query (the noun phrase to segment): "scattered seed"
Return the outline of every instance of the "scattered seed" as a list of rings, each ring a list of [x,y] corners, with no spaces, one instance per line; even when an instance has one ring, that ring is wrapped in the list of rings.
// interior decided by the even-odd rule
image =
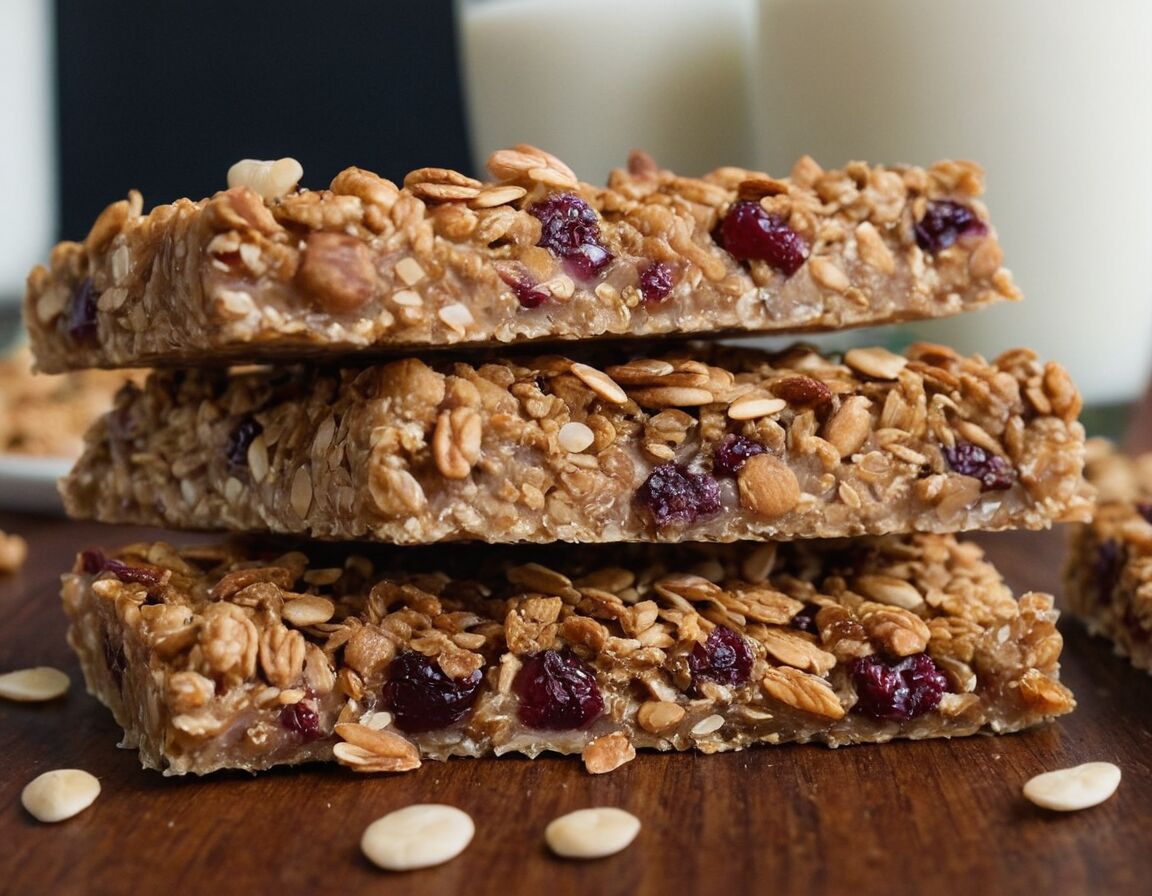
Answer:
[[[614,807],[595,807],[575,811],[554,819],[546,828],[545,839],[550,849],[559,856],[567,858],[600,858],[614,854],[626,848],[635,838],[641,827],[640,820],[630,813]]]
[[[37,702],[53,700],[63,695],[69,689],[70,679],[64,672],[52,667],[42,666],[13,671],[0,676],[0,697],[15,701],[26,702]]]
[[[58,822],[75,816],[91,805],[100,793],[100,784],[97,778],[85,771],[77,769],[58,769],[43,773],[26,785],[21,794],[23,807],[38,820],[47,823]]]
[[[440,804],[415,804],[387,814],[368,825],[361,838],[361,850],[376,865],[387,870],[400,871],[431,867],[449,861],[462,853],[472,840],[475,830],[473,821],[469,815],[456,807]]]
[[[1098,805],[1111,797],[1120,783],[1121,771],[1117,766],[1109,762],[1089,762],[1078,766],[1052,771],[1035,776],[1024,785],[1023,792],[1025,797],[1038,806],[1057,811],[1074,811]]]

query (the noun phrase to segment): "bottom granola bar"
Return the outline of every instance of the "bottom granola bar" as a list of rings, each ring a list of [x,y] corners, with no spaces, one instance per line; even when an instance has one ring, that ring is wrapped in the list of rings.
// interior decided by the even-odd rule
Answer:
[[[640,545],[534,549],[501,563],[465,547],[447,554],[414,550],[367,556],[328,546],[278,554],[236,544],[178,550],[164,543],[132,545],[113,554],[87,550],[63,583],[71,643],[80,656],[89,690],[109,706],[145,765],[177,775],[334,759],[358,771],[401,771],[418,767],[423,759],[509,753],[580,753],[590,771],[606,771],[632,758],[636,749],[723,751],[761,743],[808,742],[843,744],[1019,730],[1072,710],[1073,698],[1057,678],[1061,641],[1050,596],[1030,592],[1017,601],[977,547],[942,535],[918,535],[905,538],[769,545]]]
[[[1074,528],[1064,575],[1065,602],[1070,611],[1084,621],[1090,632],[1110,638],[1119,654],[1128,656],[1136,667],[1152,672],[1152,452],[1135,458],[1119,454],[1106,440],[1089,440],[1087,476],[1098,491],[1098,504],[1091,522]]]

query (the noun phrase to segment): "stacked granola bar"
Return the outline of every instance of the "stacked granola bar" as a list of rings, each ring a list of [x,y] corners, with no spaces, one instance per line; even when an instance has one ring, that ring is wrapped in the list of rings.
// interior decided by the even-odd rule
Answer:
[[[715,751],[796,740],[837,744],[1016,730],[1067,712],[1074,702],[1057,678],[1061,641],[1048,595],[1013,596],[976,547],[954,539],[960,530],[1042,526],[1086,516],[1079,397],[1063,369],[1021,348],[991,362],[930,344],[825,355],[804,344],[774,354],[715,342],[720,334],[791,333],[945,316],[1017,296],[982,204],[980,171],[965,163],[826,171],[805,158],[786,180],[728,167],[699,179],[675,176],[639,153],[601,189],[582,183],[555,157],[528,146],[495,153],[487,184],[441,168],[412,171],[402,187],[357,168],[340,173],[327,191],[297,188],[298,166],[244,166],[227,189],[202,202],[181,200],[143,214],[138,194],[107,208],[83,243],[62,243],[30,277],[25,316],[41,368],[157,366],[143,387],[127,386],[86,438],[86,451],[62,486],[68,511],[84,518],[246,534],[260,539],[182,550],[160,543],[83,552],[63,589],[89,690],[109,706],[146,764],[176,774],[333,759],[360,771],[401,771],[449,755],[580,753],[590,771],[610,771],[643,748]]]
[[[1152,673],[1152,452],[1130,457],[1102,438],[1088,441],[1086,475],[1097,490],[1099,504],[1090,523],[1074,527],[1064,575],[1064,596],[1069,610],[1083,621],[1091,632],[1109,638],[1118,654],[1128,656],[1135,667]]]

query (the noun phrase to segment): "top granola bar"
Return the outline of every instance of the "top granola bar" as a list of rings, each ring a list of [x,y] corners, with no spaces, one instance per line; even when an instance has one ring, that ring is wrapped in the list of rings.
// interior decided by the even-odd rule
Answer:
[[[38,267],[29,275],[25,315],[40,370],[244,362],[382,352],[420,346],[475,345],[615,336],[815,331],[948,316],[1018,295],[981,202],[982,172],[973,163],[945,161],[928,168],[852,165],[827,172],[809,158],[801,159],[786,180],[729,166],[699,178],[678,177],[639,152],[601,188],[582,183],[562,161],[534,147],[519,146],[491,156],[489,184],[437,167],[410,172],[403,187],[356,167],[340,172],[327,190],[300,189],[272,169],[249,166],[228,189],[198,203],[184,198],[144,213],[138,192],[104,210],[83,242],[57,245],[48,268]]]

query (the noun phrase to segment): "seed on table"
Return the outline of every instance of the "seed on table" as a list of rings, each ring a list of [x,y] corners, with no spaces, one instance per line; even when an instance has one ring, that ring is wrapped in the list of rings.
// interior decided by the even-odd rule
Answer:
[[[396,871],[411,870],[439,865],[456,857],[468,846],[475,832],[474,823],[468,814],[455,807],[441,804],[416,804],[387,814],[373,822],[365,830],[361,839],[361,849],[372,862],[383,869]]]
[[[100,784],[97,778],[85,771],[77,769],[57,769],[42,774],[26,785],[22,792],[21,799],[24,808],[38,820],[47,823],[58,822],[75,816],[90,806],[100,793]]]
[[[20,702],[37,702],[53,700],[65,694],[70,685],[70,679],[64,672],[52,667],[41,666],[18,670],[0,675],[0,697]]]
[[[1024,785],[1023,792],[1025,797],[1038,806],[1057,811],[1074,811],[1098,805],[1108,799],[1116,790],[1121,778],[1121,770],[1110,762],[1090,762],[1077,766],[1036,775]]]
[[[623,850],[634,840],[641,827],[640,820],[630,813],[614,807],[593,807],[572,812],[554,819],[546,828],[545,839],[550,849],[559,856],[567,858],[583,858],[588,859],[605,857]]]

